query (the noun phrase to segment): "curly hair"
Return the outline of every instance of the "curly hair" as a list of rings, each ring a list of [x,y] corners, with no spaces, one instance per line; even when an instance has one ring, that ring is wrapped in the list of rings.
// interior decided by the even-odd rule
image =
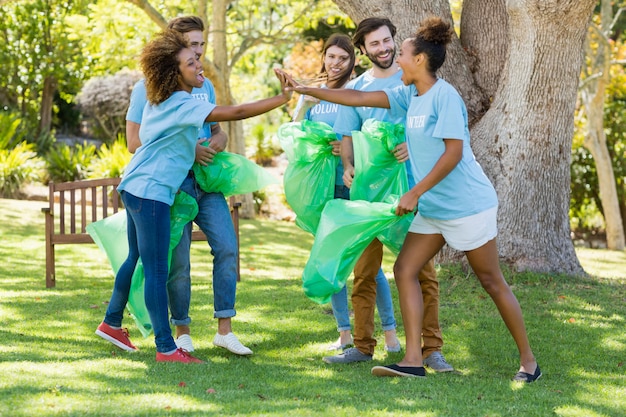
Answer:
[[[167,30],[156,35],[143,49],[140,59],[140,65],[145,78],[145,84],[148,101],[152,104],[160,104],[172,95],[171,94],[180,89],[179,82],[180,71],[179,68],[180,63],[178,56],[180,51],[188,47],[188,43],[181,33],[172,30]]]
[[[454,32],[450,24],[437,17],[429,17],[422,21],[413,38],[409,38],[414,50],[414,56],[420,53],[424,53],[428,59],[428,69],[433,75],[443,64],[446,57],[446,45],[451,41]]]
[[[344,34],[335,33],[328,38],[323,47],[322,56],[325,57],[327,51],[330,47],[335,46],[339,47],[349,54],[349,63],[346,72],[344,73],[337,79],[332,80],[336,85],[341,86],[345,84],[350,79],[355,63],[355,49],[349,36]],[[322,58],[321,74],[326,74],[326,69]]]

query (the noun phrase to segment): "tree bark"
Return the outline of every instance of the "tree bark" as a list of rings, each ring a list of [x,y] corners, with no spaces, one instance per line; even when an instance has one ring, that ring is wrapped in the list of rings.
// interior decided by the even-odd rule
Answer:
[[[441,72],[444,77],[457,87],[466,102],[472,122],[472,146],[477,157],[496,188],[499,198],[499,227],[498,246],[501,259],[517,270],[583,274],[570,237],[569,217],[570,159],[577,86],[581,67],[583,42],[595,0],[509,0],[504,3],[487,0],[494,8],[467,0],[468,9],[462,10],[468,22],[472,22],[473,32],[465,40],[470,56],[462,49],[459,39],[454,39]],[[382,3],[377,0],[334,0],[355,21],[374,15],[391,17],[398,28],[398,41],[413,31],[420,20],[431,13],[451,21],[448,0],[418,0],[410,2],[395,0]],[[503,52],[502,35],[508,39],[507,52]],[[471,70],[477,68],[471,60],[479,64],[475,79]],[[502,68],[500,76],[496,76],[498,65]],[[492,69],[488,60],[496,58]],[[493,101],[485,114],[491,96]],[[503,4],[507,14],[501,13]]]
[[[212,13],[209,31],[208,40],[213,46],[213,53],[211,62],[205,57],[205,68],[210,68],[208,75],[215,87],[216,91],[217,104],[224,105],[236,104],[230,86],[231,65],[228,57],[226,12],[231,0],[213,0],[212,5]],[[243,132],[243,124],[240,120],[220,123],[228,135],[229,139],[227,148],[229,152],[245,155],[245,140]],[[243,218],[255,218],[254,202],[251,193],[237,197],[242,203],[239,214]]]
[[[485,95],[490,104],[493,101],[508,53],[509,33],[508,18],[505,0],[464,0],[463,5],[463,12],[461,16],[460,33],[461,43],[468,56],[471,64],[470,68],[477,84]],[[484,31],[484,26],[491,29]]]
[[[57,81],[55,77],[49,74],[44,80],[41,103],[40,112],[39,134],[47,134],[51,129],[54,95],[57,88]]]

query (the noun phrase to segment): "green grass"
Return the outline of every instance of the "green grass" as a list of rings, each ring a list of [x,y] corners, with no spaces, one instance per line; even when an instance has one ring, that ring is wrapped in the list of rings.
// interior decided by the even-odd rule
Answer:
[[[238,357],[211,344],[217,325],[213,317],[211,273],[212,258],[207,245],[197,242],[192,245],[192,330],[197,356],[208,361],[203,365],[156,364],[152,338],[142,339],[130,318],[124,320],[141,352],[130,354],[114,348],[93,334],[103,317],[112,287],[113,276],[104,255],[93,245],[57,246],[57,287],[46,290],[44,279],[44,228],[41,202],[0,200],[0,416],[232,416],[236,415],[343,416],[624,416],[626,405],[626,253],[580,249],[579,256],[590,278],[507,272],[507,278],[522,305],[531,342],[545,375],[530,386],[508,381],[518,369],[518,352],[489,298],[475,279],[456,267],[438,267],[441,290],[441,320],[445,339],[444,354],[458,372],[450,374],[429,373],[426,379],[375,378],[370,375],[371,366],[400,359],[402,354],[386,354],[382,348],[383,337],[377,322],[378,345],[373,363],[331,366],[321,362],[325,346],[338,336],[329,306],[314,304],[303,295],[299,277],[313,239],[290,223],[269,221],[243,221],[241,226],[242,246],[242,280],[238,287],[237,314],[233,323],[236,334],[256,352],[250,358]],[[387,252],[383,269],[391,271],[393,257]],[[399,337],[404,335],[398,307]]]

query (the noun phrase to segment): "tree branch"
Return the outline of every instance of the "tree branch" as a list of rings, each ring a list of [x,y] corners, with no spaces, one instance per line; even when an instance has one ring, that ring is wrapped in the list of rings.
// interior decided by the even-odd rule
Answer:
[[[294,17],[291,21],[285,23],[279,28],[274,31],[270,31],[269,33],[262,33],[257,36],[244,37],[244,39],[240,44],[239,48],[236,48],[232,53],[229,65],[234,66],[238,61],[246,52],[248,50],[255,46],[263,44],[271,45],[282,41],[279,35],[284,32],[289,27],[293,25],[302,18],[315,6],[316,0],[311,0],[308,4],[303,7]]]
[[[610,30],[608,31],[612,31],[617,23],[622,12],[624,12],[626,9],[626,8],[622,7],[616,12],[616,13],[608,29]]]
[[[161,29],[165,29],[168,23],[166,19],[154,8],[148,0],[126,0],[130,3],[133,4],[145,12],[152,21],[158,25]]]

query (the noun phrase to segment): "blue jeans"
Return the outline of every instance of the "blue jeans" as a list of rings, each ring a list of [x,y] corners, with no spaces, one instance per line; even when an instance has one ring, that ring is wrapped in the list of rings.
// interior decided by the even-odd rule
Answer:
[[[237,261],[238,251],[237,240],[228,205],[222,193],[205,193],[198,185],[191,174],[183,182],[180,189],[196,199],[199,209],[195,222],[205,234],[213,256],[213,272],[214,318],[229,318],[236,315],[235,305],[237,278]],[[191,291],[191,286],[189,260],[189,252],[191,240],[191,223],[186,226],[180,242],[173,252],[168,288],[171,314],[171,323],[175,325],[186,325],[190,323],[189,310]]]
[[[164,203],[152,200],[139,198],[122,190],[121,195],[127,214],[127,236],[129,247],[129,255],[118,271],[115,280],[113,292],[106,312],[104,322],[113,327],[121,327],[125,307],[128,301],[132,277],[139,257],[141,257],[144,269],[145,281],[145,288],[144,292],[145,302],[154,331],[156,348],[158,352],[169,352],[177,349],[175,344],[168,321],[168,298],[166,288],[166,284],[168,276],[168,264],[170,229],[170,206]]]
[[[376,303],[382,326],[384,331],[396,329],[396,323],[393,304],[389,284],[381,268],[376,276]],[[347,294],[347,290],[345,285],[342,290],[331,297],[331,304],[336,322],[338,331],[351,330]],[[349,188],[342,185],[336,185],[334,196],[336,198],[349,199]]]
[[[376,276],[376,304],[381,321],[382,329],[385,331],[396,329],[396,322],[390,288],[389,284],[381,268]],[[337,323],[337,331],[351,330],[346,285],[342,290],[331,297],[331,304],[334,316]]]

